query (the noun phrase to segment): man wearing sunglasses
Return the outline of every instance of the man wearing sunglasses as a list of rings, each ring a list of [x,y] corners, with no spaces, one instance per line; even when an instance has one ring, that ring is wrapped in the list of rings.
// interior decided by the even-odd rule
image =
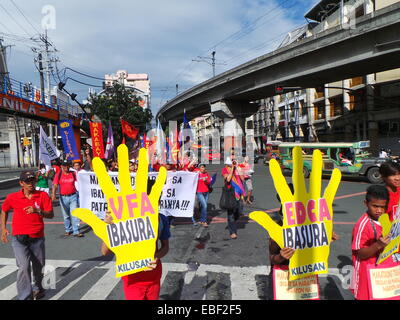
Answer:
[[[52,219],[54,216],[51,199],[46,192],[35,190],[36,180],[35,172],[31,171],[21,172],[19,184],[23,188],[19,191],[8,195],[2,206],[0,217],[1,235],[1,241],[7,244],[10,233],[7,228],[7,221],[9,211],[13,210],[12,223],[12,232],[11,243],[18,267],[17,282],[18,299],[21,300],[41,299],[44,295],[44,290],[42,286],[43,272],[43,268],[45,264],[45,248],[44,227],[43,218]],[[31,274],[31,265],[34,280],[34,284],[32,287]]]

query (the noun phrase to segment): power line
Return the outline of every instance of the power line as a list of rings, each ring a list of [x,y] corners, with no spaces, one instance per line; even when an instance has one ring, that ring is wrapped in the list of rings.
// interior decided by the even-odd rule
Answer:
[[[285,0],[281,3],[278,3],[278,5],[269,10],[262,15],[253,20],[251,23],[248,23],[243,27],[237,31],[226,38],[220,41],[216,44],[206,51],[207,52],[218,46],[228,40],[232,38],[234,39],[234,41],[238,40],[244,36],[250,33],[258,28],[258,27],[255,28],[249,32],[245,33],[243,33],[245,31],[250,29],[251,26],[254,25],[263,18],[270,15],[278,9],[280,8],[286,3],[291,0]],[[243,32],[242,36],[239,35]],[[294,0],[295,4],[296,0]],[[294,6],[294,4],[291,5]],[[234,37],[236,36],[237,38]]]
[[[249,31],[250,27],[255,24],[262,19],[270,15],[285,4],[291,0],[285,0],[276,6],[274,8],[270,9],[262,15],[258,17],[250,23],[246,24],[244,27],[222,40],[217,43],[209,49],[201,54],[202,55],[206,53],[220,45],[230,39],[234,39],[237,40],[259,28],[262,25],[266,23],[271,22],[271,19],[258,26],[252,30]],[[193,66],[193,60],[191,63],[185,66],[175,77],[175,81],[187,70]],[[160,100],[159,108],[163,102],[165,98],[165,91]],[[293,7],[296,3],[296,0],[294,1],[289,8]],[[246,30],[250,32],[245,33],[241,36],[239,35]],[[233,61],[232,57],[229,61]],[[286,34],[287,32],[283,33]]]
[[[90,78],[99,80],[103,81],[106,79],[98,77],[89,75],[85,73],[75,70],[69,67],[67,67],[63,69],[65,69],[66,72],[66,70],[70,70],[76,73]]]
[[[4,24],[0,21],[0,25],[5,29],[9,31],[8,32],[12,33],[12,31]]]
[[[17,9],[24,18],[37,33],[40,34],[40,31],[37,30],[34,25],[30,22],[26,16],[22,11],[15,3],[13,0],[10,0],[10,1]]]
[[[267,45],[275,42],[283,36],[292,30],[294,29],[292,28],[291,28],[271,39],[267,40],[267,41],[262,43],[247,50],[243,53],[237,54],[239,55],[234,56],[224,62],[228,63],[226,64],[229,64],[238,59],[246,56],[250,53],[261,49],[267,46]],[[303,24],[296,27],[294,28],[296,29],[302,26],[304,26],[304,24]]]
[[[32,37],[22,25],[12,16],[4,6],[0,3],[0,6],[4,11],[18,26],[30,37]]]
[[[85,85],[92,87],[104,88],[102,87],[104,86],[101,86],[90,84],[76,80],[76,79],[69,77],[66,79],[65,80],[64,84],[65,83],[69,80]]]

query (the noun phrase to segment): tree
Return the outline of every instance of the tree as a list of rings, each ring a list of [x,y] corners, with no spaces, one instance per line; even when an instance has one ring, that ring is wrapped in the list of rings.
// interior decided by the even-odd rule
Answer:
[[[141,133],[145,132],[147,126],[153,117],[151,110],[145,109],[139,105],[140,99],[135,94],[132,89],[118,83],[114,83],[112,87],[107,87],[101,95],[97,94],[92,94],[89,98],[89,102],[88,107],[90,107],[92,115],[97,116],[102,122],[105,131],[103,135],[106,140],[107,134],[108,122],[111,121],[111,123],[114,135],[114,140],[117,145],[122,141],[122,133],[120,121],[121,118],[130,123],[139,129]]]

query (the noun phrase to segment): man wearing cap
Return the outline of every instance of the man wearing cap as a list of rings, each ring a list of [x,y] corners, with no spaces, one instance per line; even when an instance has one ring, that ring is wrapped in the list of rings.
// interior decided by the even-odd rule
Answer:
[[[52,219],[54,216],[51,199],[46,192],[35,190],[36,178],[34,171],[26,171],[21,173],[19,182],[22,188],[20,191],[8,195],[3,204],[0,216],[1,234],[1,241],[8,244],[8,237],[10,233],[7,228],[8,211],[13,210],[12,223],[12,236],[11,243],[18,267],[17,284],[18,300],[24,300],[39,299],[44,296],[44,290],[42,286],[43,275],[42,271],[45,264],[45,248],[44,227],[43,218]],[[31,264],[34,280],[34,285],[32,288],[31,279]]]
[[[55,177],[53,181],[52,200],[55,201],[56,197],[56,192],[58,185],[60,188],[60,204],[63,216],[64,222],[65,232],[64,236],[69,236],[73,234],[73,236],[78,237],[83,237],[84,235],[79,232],[79,219],[71,215],[72,211],[79,207],[78,202],[78,197],[77,190],[75,186],[75,183],[77,179],[76,173],[70,170],[71,162],[65,159],[61,164],[61,172],[57,175]]]

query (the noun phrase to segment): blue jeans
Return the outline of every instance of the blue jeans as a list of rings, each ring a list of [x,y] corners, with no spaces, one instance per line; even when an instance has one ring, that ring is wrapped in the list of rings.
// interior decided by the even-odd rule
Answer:
[[[237,208],[236,208],[232,210],[227,210],[227,214],[228,220],[227,218],[228,225],[228,229],[231,235],[233,234],[237,234],[237,228],[236,221],[240,218],[240,214],[241,216],[243,210],[243,206],[240,200],[237,200]]]
[[[78,201],[78,194],[74,194],[70,196],[66,196],[60,195],[60,202],[63,216],[64,220],[65,232],[73,233],[75,235],[79,234],[79,226],[80,220],[76,217],[71,214],[74,209],[79,208]]]
[[[203,192],[197,192],[197,197],[199,202],[200,212],[200,221],[205,223],[206,221],[207,223],[207,209],[209,193],[207,192],[201,193]]]
[[[28,244],[21,244],[14,235],[11,240],[11,245],[13,249],[18,269],[17,278],[17,284],[18,300],[32,300],[33,298],[32,292],[43,289],[42,285],[43,275],[42,270],[45,265],[45,238],[39,238]],[[32,287],[31,271],[33,274],[34,283]]]

